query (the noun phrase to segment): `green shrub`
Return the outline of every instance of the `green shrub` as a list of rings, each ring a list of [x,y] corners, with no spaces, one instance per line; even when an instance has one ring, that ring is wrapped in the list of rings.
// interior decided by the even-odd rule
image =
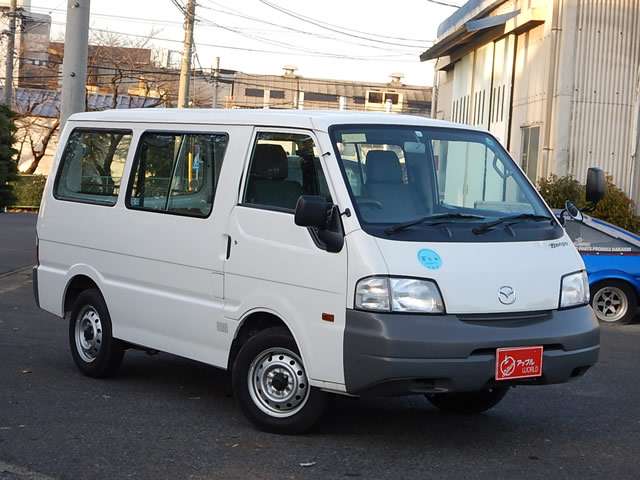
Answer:
[[[13,204],[14,206],[35,207],[39,206],[40,204],[47,177],[43,175],[20,175],[13,184],[15,196],[16,198]]]
[[[635,206],[633,201],[620,189],[613,183],[612,178],[607,176],[607,192],[605,196],[589,214],[594,217],[598,218],[636,233],[640,232],[640,218],[635,213]],[[553,175],[539,181],[539,191],[551,208],[563,208],[566,200],[572,201],[578,208],[583,209],[590,206],[586,200],[585,193],[585,186],[581,184],[571,176],[560,177]]]
[[[0,106],[0,211],[9,206],[15,201],[12,182],[16,179],[17,173],[17,162],[15,159],[17,151],[12,147],[15,143],[15,133],[16,129],[15,122],[15,113],[5,106]]]

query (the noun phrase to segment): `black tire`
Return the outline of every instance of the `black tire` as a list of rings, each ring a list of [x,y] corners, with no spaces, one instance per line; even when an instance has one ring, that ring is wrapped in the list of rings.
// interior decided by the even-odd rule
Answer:
[[[591,298],[590,302],[596,316],[600,322],[615,324],[625,324],[632,323],[635,319],[638,307],[638,300],[637,295],[633,287],[629,284],[623,281],[613,280],[606,280],[595,284],[591,288]],[[602,296],[607,292],[613,293],[614,297],[623,296],[622,302],[626,302],[625,313],[620,316],[614,314],[610,314],[607,310],[606,299]]]
[[[112,325],[106,304],[100,292],[95,289],[88,289],[79,294],[69,314],[69,340],[72,357],[76,365],[83,374],[96,378],[106,378],[116,374],[121,364],[125,349],[124,343],[112,337]],[[76,325],[81,322],[78,328],[88,345],[95,345],[94,350],[83,349],[81,340],[76,338]]]
[[[475,392],[461,392],[443,393],[427,394],[426,397],[431,403],[439,409],[445,412],[459,414],[478,414],[490,409],[499,403],[507,393],[509,389],[508,387],[494,387],[489,389]]]
[[[259,332],[248,339],[242,346],[233,364],[232,373],[232,385],[235,398],[245,416],[260,430],[282,434],[295,434],[307,432],[315,425],[325,411],[327,402],[327,393],[298,381],[298,378],[307,378],[299,354],[299,349],[287,329],[280,327],[272,327]],[[259,376],[250,378],[250,370],[256,373],[273,371],[278,361],[276,357],[293,362],[295,372],[291,372],[291,379],[285,371],[283,378],[285,384],[283,388],[292,385],[290,389],[293,395],[304,392],[298,405],[289,412],[274,412],[270,414],[264,411],[275,407],[276,403],[270,404],[261,389],[251,385],[255,377],[257,385]],[[266,364],[270,351],[275,365]],[[287,355],[287,351],[292,357],[282,357],[279,353]],[[265,366],[263,370],[261,360],[265,358]],[[274,379],[270,385],[273,390],[275,383]],[[303,377],[293,377],[300,372]],[[275,415],[290,415],[279,417]],[[252,396],[253,391],[256,401]]]

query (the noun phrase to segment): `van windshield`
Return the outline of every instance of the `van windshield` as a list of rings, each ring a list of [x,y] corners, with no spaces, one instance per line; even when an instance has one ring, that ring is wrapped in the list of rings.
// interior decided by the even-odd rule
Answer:
[[[400,233],[403,240],[438,240],[444,234],[453,240],[482,241],[498,241],[531,239],[558,238],[557,224],[537,194],[506,152],[493,137],[482,132],[458,129],[383,125],[350,125],[332,127],[330,133],[361,224],[366,231],[391,238],[391,233]],[[529,233],[535,230],[548,232],[541,235]]]

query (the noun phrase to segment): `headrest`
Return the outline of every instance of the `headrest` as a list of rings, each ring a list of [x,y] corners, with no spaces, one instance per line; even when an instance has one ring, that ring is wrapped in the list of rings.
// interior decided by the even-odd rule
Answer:
[[[402,171],[400,163],[396,153],[392,151],[376,150],[372,150],[367,153],[366,160],[367,183],[394,183],[392,184],[402,183]]]
[[[255,146],[254,157],[254,162],[252,166],[252,176],[268,179],[277,180],[283,180],[287,178],[288,174],[288,161],[286,153],[284,149],[281,145],[271,144],[259,144]]]

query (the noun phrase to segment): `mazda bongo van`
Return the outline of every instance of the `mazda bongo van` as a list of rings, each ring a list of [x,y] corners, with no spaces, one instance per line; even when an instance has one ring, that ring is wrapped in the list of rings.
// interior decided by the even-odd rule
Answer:
[[[496,405],[512,386],[561,383],[582,375],[598,360],[600,332],[589,303],[589,290],[583,262],[561,225],[516,164],[492,134],[464,126],[413,116],[310,111],[141,109],[76,114],[65,124],[38,218],[39,261],[34,270],[34,292],[40,307],[67,320],[72,358],[85,375],[101,378],[115,374],[128,348],[168,352],[231,371],[234,395],[246,416],[261,429],[286,433],[306,431],[320,418],[330,393],[356,396],[422,394],[440,410],[477,414]],[[599,183],[601,171],[591,173]]]

